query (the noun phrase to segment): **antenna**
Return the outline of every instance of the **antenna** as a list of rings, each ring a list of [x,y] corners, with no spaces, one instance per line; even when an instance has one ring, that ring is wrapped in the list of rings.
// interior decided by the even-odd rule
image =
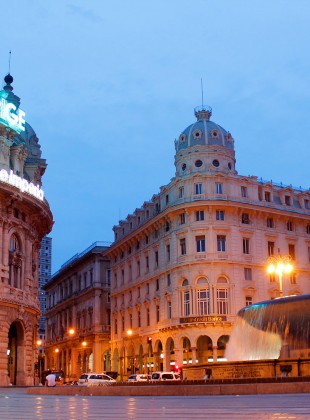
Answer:
[[[11,59],[11,49],[9,52],[9,63],[8,61],[9,67],[9,75],[10,73]]]
[[[203,80],[201,77],[201,89],[202,103],[202,107],[204,103],[203,92]]]

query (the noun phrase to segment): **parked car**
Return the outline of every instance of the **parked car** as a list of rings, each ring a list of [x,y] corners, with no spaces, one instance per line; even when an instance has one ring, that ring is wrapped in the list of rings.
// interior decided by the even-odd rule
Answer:
[[[130,382],[141,382],[139,381],[145,382],[149,380],[149,375],[145,374],[133,374],[129,376],[127,381]]]
[[[153,372],[151,378],[152,381],[167,381],[180,380],[180,375],[174,372]]]
[[[81,386],[96,386],[109,385],[116,382],[116,380],[105,374],[101,373],[83,373],[80,377],[78,381],[78,385]]]

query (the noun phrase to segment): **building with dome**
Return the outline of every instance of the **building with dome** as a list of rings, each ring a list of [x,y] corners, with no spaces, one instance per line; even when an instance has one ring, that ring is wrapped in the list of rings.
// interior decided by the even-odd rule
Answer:
[[[41,156],[41,151],[37,136],[26,120],[25,112],[20,109],[20,98],[14,94],[12,85],[13,77],[9,74],[4,78],[5,86],[0,92],[0,194],[1,216],[0,264],[1,270],[0,297],[0,315],[1,321],[0,338],[0,386],[12,385],[33,385],[35,376],[35,365],[38,355],[36,342],[40,312],[38,294],[38,257],[42,238],[50,232],[53,224],[53,218],[42,188],[42,178],[47,166],[46,161]]]
[[[175,142],[175,177],[155,195],[114,227],[115,240],[108,252],[111,264],[111,347],[112,369],[118,371],[124,379],[131,372],[169,371],[174,368],[223,360],[225,348],[238,311],[243,307],[259,301],[276,298],[282,293],[290,295],[310,292],[310,191],[281,185],[261,180],[254,176],[244,176],[237,173],[233,136],[211,120],[212,109],[204,105],[194,109],[197,121],[187,127]],[[289,275],[284,275],[281,285],[277,276],[266,272],[267,258],[278,253],[288,255],[293,263],[294,271]]]

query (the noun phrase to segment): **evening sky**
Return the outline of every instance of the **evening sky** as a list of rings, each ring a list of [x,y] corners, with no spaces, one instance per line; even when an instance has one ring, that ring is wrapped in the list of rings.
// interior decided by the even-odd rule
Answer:
[[[8,52],[12,50],[11,66],[14,93],[21,97],[21,107],[26,113],[26,118],[38,135],[42,150],[42,157],[47,159],[48,166],[43,179],[43,187],[56,221],[51,235],[53,239],[53,271],[57,270],[64,262],[96,241],[113,241],[112,227],[159,191],[160,186],[167,184],[174,175],[174,139],[194,120],[193,108],[201,103],[201,77],[204,85],[204,103],[213,107],[212,119],[232,133],[235,143],[237,172],[242,175],[255,175],[264,179],[309,189],[310,77],[310,2],[306,0],[158,0],[154,1],[140,0],[19,0],[2,7],[0,54],[0,73],[4,77],[8,70]]]

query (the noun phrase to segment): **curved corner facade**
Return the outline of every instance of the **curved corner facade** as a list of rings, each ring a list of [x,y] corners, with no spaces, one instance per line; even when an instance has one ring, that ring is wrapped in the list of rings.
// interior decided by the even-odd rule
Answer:
[[[278,297],[280,293],[277,278],[266,273],[266,263],[269,256],[278,253],[290,255],[294,261],[295,271],[283,277],[283,290],[285,295],[310,293],[310,190],[297,189],[264,181],[254,176],[250,177],[238,175],[235,166],[234,140],[230,133],[211,121],[211,108],[203,106],[195,110],[197,121],[182,131],[175,143],[175,177],[146,203],[114,228],[115,240],[108,253],[111,263],[111,347],[112,369],[121,373],[124,378],[130,373],[148,373],[158,370],[168,371],[185,366],[223,360],[225,350],[237,312],[243,307],[259,301]]]
[[[34,369],[37,358],[36,342],[38,323],[40,313],[38,297],[38,257],[42,238],[51,231],[53,223],[52,215],[42,189],[42,177],[47,166],[45,160],[41,158],[41,152],[37,137],[33,129],[24,121],[25,113],[19,110],[20,99],[12,92],[12,77],[8,74],[5,79],[6,84],[0,94],[1,105],[0,126],[0,182],[1,228],[0,255],[1,278],[0,293],[0,317],[1,321],[0,342],[0,386],[15,385],[34,385]]]

